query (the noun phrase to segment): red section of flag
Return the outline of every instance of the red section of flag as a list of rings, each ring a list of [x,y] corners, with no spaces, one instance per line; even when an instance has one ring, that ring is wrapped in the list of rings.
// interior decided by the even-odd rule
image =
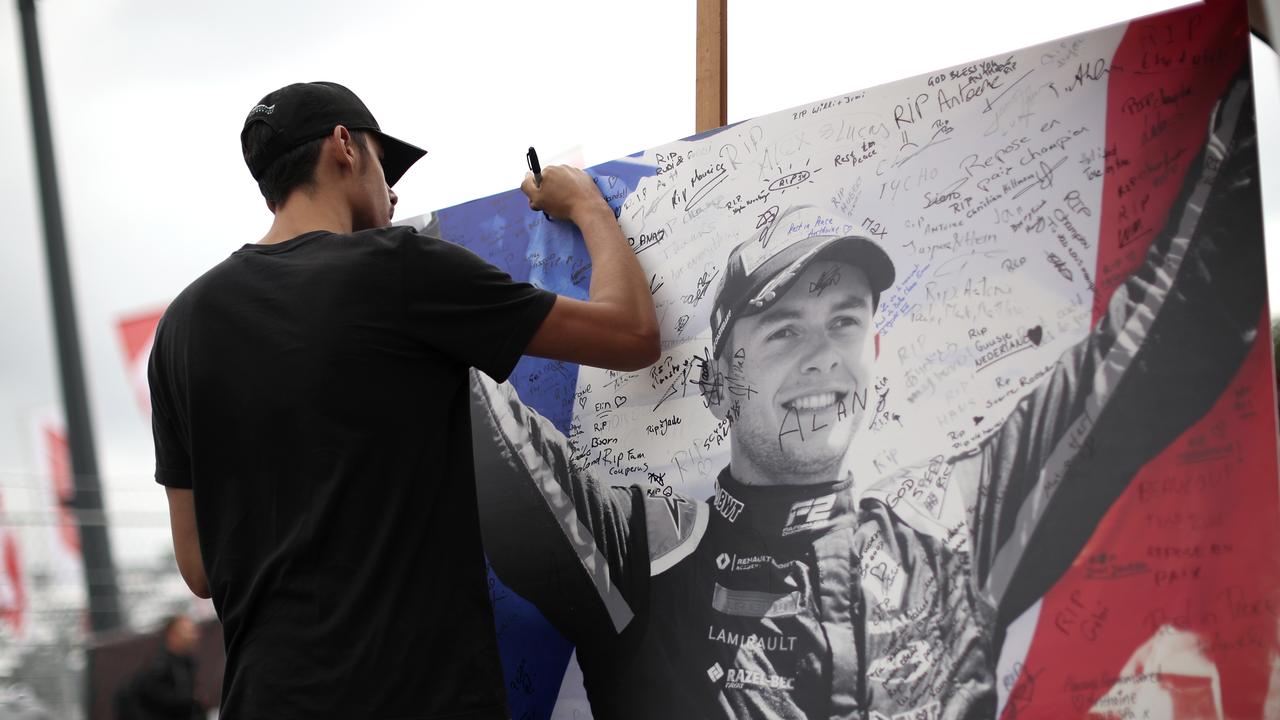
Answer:
[[[1132,22],[1113,58],[1109,77],[1104,179],[1093,319],[1100,318],[1114,290],[1140,265],[1151,242],[1163,226],[1189,166],[1205,142],[1210,113],[1231,77],[1248,60],[1248,24],[1243,1],[1225,0]]]
[[[1280,611],[1280,529],[1274,521],[1280,497],[1277,487],[1274,410],[1270,405],[1270,347],[1258,341],[1230,386],[1209,413],[1141,471],[1104,518],[1072,567],[1043,599],[1035,637],[1023,665],[1032,682],[1021,679],[1013,692],[1031,700],[1020,707],[1006,708],[1006,719],[1084,717],[1116,685],[1116,678],[1143,644],[1163,635],[1184,632],[1196,637],[1195,651],[1216,668],[1226,717],[1262,717],[1277,638],[1276,618]],[[1182,703],[1190,702],[1186,679],[1148,664],[1137,667]],[[1260,337],[1266,337],[1268,323],[1259,322]],[[1217,717],[1196,714],[1171,717]]]
[[[1214,408],[1139,472],[1103,520],[1069,571],[1044,598],[1034,637],[1003,718],[1141,717],[1153,693],[1172,705],[1174,717],[1218,717],[1216,690],[1220,682],[1221,712],[1227,717],[1262,717],[1277,640],[1276,618],[1280,613],[1280,529],[1274,521],[1280,501],[1276,452],[1269,326],[1264,309],[1253,350]],[[1248,29],[1244,2],[1219,2],[1132,22],[1113,59],[1109,79],[1104,183],[1094,314],[1096,321],[1116,287],[1141,263],[1148,246],[1162,228],[1189,167],[1205,140],[1210,112],[1232,75],[1248,60]],[[1164,654],[1149,651],[1168,637],[1191,640]],[[1188,676],[1174,666],[1199,662],[1203,673]]]
[[[44,441],[53,494],[53,501],[57,517],[57,536],[67,550],[79,557],[81,550],[78,529],[71,505],[75,495],[68,441],[65,435],[60,429],[44,426],[41,430]]]

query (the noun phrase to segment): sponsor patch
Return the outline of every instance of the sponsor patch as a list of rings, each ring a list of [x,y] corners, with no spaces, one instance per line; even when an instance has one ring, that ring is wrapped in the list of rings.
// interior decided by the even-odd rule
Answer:
[[[716,642],[734,647],[750,649],[758,649],[771,652],[776,651],[785,652],[794,650],[797,636],[774,634],[741,633],[721,628],[717,628],[713,625],[708,627],[707,639]]]
[[[716,567],[721,571],[734,572],[751,571],[763,565],[774,564],[774,558],[769,555],[755,555],[743,556],[726,552],[717,556],[715,560]]]
[[[725,674],[719,663],[717,662],[707,670],[707,674],[712,682],[718,682]]]
[[[766,592],[729,589],[716,583],[713,591],[712,608],[724,614],[741,617],[764,618],[789,617],[799,614],[802,604],[802,596],[799,590],[779,594]]]
[[[794,678],[766,673],[760,671],[730,668],[726,674],[725,688],[730,689],[744,688],[748,686],[783,690],[794,690]]]
[[[732,523],[735,522],[744,507],[744,503],[737,499],[729,493],[721,486],[717,485],[714,506],[717,511],[727,520]]]
[[[735,556],[732,568],[733,572],[747,571],[752,570],[761,565],[774,563],[773,557],[768,555],[753,555],[751,556]]]
[[[793,504],[788,514],[787,521],[781,533],[784,536],[810,529],[814,529],[829,520],[835,505],[836,497],[835,493],[815,498],[802,500]]]

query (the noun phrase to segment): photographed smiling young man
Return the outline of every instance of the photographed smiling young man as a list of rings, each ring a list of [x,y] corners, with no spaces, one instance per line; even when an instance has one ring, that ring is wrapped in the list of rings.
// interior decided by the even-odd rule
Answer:
[[[871,321],[881,292],[893,283],[894,267],[885,252],[868,239],[854,236],[778,238],[781,251],[765,257],[754,240],[740,244],[727,259],[725,280],[716,294],[712,311],[713,362],[706,368],[702,385],[707,405],[718,421],[730,420],[733,477],[747,485],[810,485],[838,478],[851,441],[865,416],[875,357],[875,332]],[[775,228],[825,217],[817,208],[801,207],[779,217]]]
[[[513,279],[464,248],[390,222],[398,199],[391,187],[425,151],[384,133],[362,102],[341,84],[318,82],[288,85],[267,95],[248,113],[241,136],[244,158],[275,219],[264,237],[243,247],[188,286],[169,306],[158,328],[149,367],[158,482],[166,486],[178,568],[195,595],[211,597],[223,625],[227,660],[220,713],[226,718],[507,718],[478,525],[468,406],[470,367],[502,382],[524,353],[621,370],[644,368],[658,356],[657,324],[647,283],[596,185],[584,172],[566,167],[547,167],[539,187],[528,175],[522,187],[534,208],[578,225],[594,264],[587,302],[561,297]]]

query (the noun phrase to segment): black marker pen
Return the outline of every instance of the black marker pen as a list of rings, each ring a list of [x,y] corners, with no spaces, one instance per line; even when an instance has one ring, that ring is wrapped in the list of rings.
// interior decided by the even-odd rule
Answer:
[[[528,166],[534,176],[535,186],[540,187],[541,181],[541,166],[535,148],[530,146],[527,152],[526,158]]]

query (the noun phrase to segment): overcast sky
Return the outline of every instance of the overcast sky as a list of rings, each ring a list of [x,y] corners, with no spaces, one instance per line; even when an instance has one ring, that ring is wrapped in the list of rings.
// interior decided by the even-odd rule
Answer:
[[[114,536],[116,556],[128,560],[153,556],[167,544],[163,492],[153,484],[149,426],[131,391],[116,325],[122,316],[163,305],[197,275],[266,231],[271,219],[239,156],[238,135],[245,114],[265,92],[290,82],[326,79],[345,83],[363,98],[386,130],[431,152],[398,185],[398,216],[407,217],[515,187],[524,173],[523,150],[534,143],[545,158],[577,152],[591,165],[693,133],[694,0],[510,2],[340,2],[321,0],[192,3],[169,0],[41,0],[37,6],[67,234],[99,462],[108,490],[107,507],[121,522]],[[828,0],[790,0],[785,3],[729,3],[729,116],[734,121],[1094,28],[1180,4],[1150,0],[1082,0],[1059,4],[1010,1],[832,3]],[[8,121],[0,138],[1,307],[4,339],[0,362],[0,487],[10,511],[28,504],[35,473],[42,472],[29,427],[33,415],[60,402],[18,14],[13,1],[0,18],[0,110]],[[1261,128],[1280,127],[1276,55],[1254,43]],[[1262,137],[1270,227],[1280,228],[1276,136]]]

